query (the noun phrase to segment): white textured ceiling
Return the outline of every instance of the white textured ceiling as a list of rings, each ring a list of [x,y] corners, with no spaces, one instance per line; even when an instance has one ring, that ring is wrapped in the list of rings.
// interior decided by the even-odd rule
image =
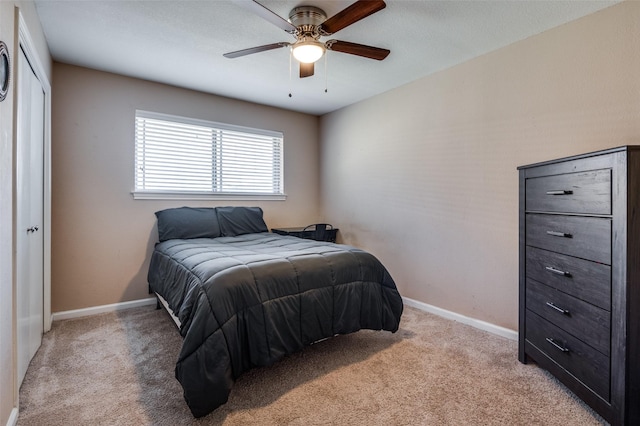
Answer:
[[[334,34],[330,38],[390,49],[392,53],[382,62],[336,52],[328,52],[326,73],[324,58],[317,62],[315,76],[300,80],[295,62],[290,79],[288,49],[283,48],[234,59],[223,58],[223,53],[276,42],[292,42],[294,37],[231,1],[123,1],[89,0],[81,1],[35,0],[36,6],[52,56],[57,61],[273,106],[319,115],[338,109],[571,21],[617,3],[616,1],[568,0],[466,0],[388,0],[386,8]],[[330,17],[351,4],[353,0],[259,0],[263,5],[286,19],[291,9],[302,4],[320,7]]]

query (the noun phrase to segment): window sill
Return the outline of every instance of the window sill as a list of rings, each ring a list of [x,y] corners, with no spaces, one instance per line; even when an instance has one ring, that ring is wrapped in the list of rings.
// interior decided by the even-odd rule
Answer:
[[[135,200],[254,200],[277,201],[283,201],[287,198],[286,194],[272,194],[250,193],[204,193],[166,192],[138,191],[130,192]]]

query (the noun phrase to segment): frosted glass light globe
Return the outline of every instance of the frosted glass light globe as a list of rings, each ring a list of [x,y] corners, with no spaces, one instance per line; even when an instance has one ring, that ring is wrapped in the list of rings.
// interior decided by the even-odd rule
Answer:
[[[322,43],[315,41],[306,41],[304,42],[296,43],[293,47],[293,55],[299,62],[306,63],[313,63],[320,59],[323,55],[325,51],[324,45]]]

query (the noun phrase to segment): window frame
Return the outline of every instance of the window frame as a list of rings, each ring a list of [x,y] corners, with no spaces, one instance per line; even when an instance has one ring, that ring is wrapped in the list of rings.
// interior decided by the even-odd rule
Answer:
[[[241,126],[175,115],[136,109],[134,117],[133,156],[133,188],[131,192],[134,199],[139,200],[287,200],[284,185],[284,136],[283,132]],[[179,123],[189,125],[209,127],[216,130],[247,133],[280,139],[280,193],[246,192],[193,191],[185,190],[153,190],[137,189],[138,174],[137,167],[138,144],[136,127],[138,117]]]

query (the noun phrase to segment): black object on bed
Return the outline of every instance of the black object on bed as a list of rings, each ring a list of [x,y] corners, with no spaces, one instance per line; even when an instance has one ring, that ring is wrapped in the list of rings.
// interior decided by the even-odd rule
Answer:
[[[365,329],[397,331],[403,308],[402,300],[389,273],[373,255],[353,247],[268,233],[259,208],[216,208],[217,228],[222,235],[218,237],[200,238],[202,230],[193,224],[195,239],[180,232],[180,238],[164,238],[160,229],[167,229],[163,216],[193,215],[193,211],[188,208],[166,210],[157,214],[161,242],[157,244],[152,255],[148,277],[151,290],[162,296],[180,321],[180,332],[184,338],[175,373],[183,388],[185,399],[195,418],[204,416],[226,402],[236,378],[251,368],[270,365],[283,357],[321,339]],[[200,212],[205,220],[211,221],[211,212],[205,210]]]

